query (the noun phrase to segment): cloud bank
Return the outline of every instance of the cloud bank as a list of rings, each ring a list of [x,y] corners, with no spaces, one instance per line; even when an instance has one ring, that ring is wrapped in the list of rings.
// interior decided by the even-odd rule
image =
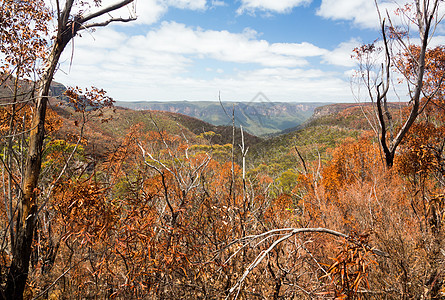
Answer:
[[[259,91],[267,93],[270,98],[276,101],[332,101],[335,95],[343,99],[350,93],[348,84],[341,72],[324,71],[310,66],[309,60],[317,60],[326,65],[331,64],[351,67],[350,52],[357,41],[353,40],[331,51],[306,42],[300,43],[273,43],[260,39],[254,30],[247,28],[237,33],[227,31],[206,30],[174,22],[162,22],[160,26],[143,35],[129,36],[117,31],[110,27],[101,29],[97,34],[76,38],[73,65],[69,67],[71,53],[65,51],[60,70],[56,76],[56,80],[77,85],[95,85],[106,88],[117,100],[215,100],[219,90],[231,100],[248,100]]]

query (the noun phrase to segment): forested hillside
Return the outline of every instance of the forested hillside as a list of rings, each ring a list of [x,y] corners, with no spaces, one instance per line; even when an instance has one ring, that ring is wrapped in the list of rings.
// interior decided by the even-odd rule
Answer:
[[[75,113],[75,108],[68,102],[55,99],[51,101],[54,112],[57,112],[63,121],[63,125],[56,134],[56,137],[61,138],[72,135],[77,135],[82,128],[84,138],[89,141],[85,149],[89,155],[99,158],[103,156],[120,145],[131,128],[137,125],[140,126],[142,131],[161,131],[180,136],[190,141],[190,143],[203,143],[223,145],[231,144],[233,139],[232,135],[233,131],[232,126],[216,126],[192,117],[180,114],[163,111],[156,111],[148,110],[138,111],[116,107],[109,107],[101,110],[100,114],[101,122],[94,119],[99,115],[93,111],[85,111],[85,120],[92,119],[81,126],[84,114]],[[244,137],[247,146],[257,144],[262,139],[245,132]],[[240,128],[235,128],[235,139],[240,139],[241,135]]]
[[[363,103],[333,104],[317,108],[310,119],[296,130],[266,139],[249,134],[235,126],[217,126],[183,114],[161,111],[137,111],[114,106],[114,100],[100,87],[68,87],[61,96],[62,85],[51,84],[62,53],[72,39],[84,30],[105,26],[112,22],[130,22],[135,17],[113,18],[108,14],[133,2],[121,0],[112,5],[94,2],[68,0],[54,11],[46,9],[43,1],[1,1],[0,21],[1,60],[0,85],[0,299],[337,299],[443,299],[445,295],[445,105],[443,79],[445,75],[445,46],[427,46],[435,29],[440,1],[416,2],[398,10],[399,14],[415,15],[420,45],[408,45],[407,32],[381,21],[382,41],[355,48],[353,55],[358,65],[357,79],[363,84],[369,101]],[[408,102],[391,102],[394,74],[409,87]],[[50,20],[54,20],[55,30],[48,39]],[[92,13],[88,10],[93,6],[99,9]]]

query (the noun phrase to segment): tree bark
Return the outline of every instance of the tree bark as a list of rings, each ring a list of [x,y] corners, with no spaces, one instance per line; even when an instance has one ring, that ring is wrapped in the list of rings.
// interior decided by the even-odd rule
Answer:
[[[45,135],[45,123],[47,103],[49,94],[50,85],[60,57],[65,47],[75,32],[68,29],[62,34],[56,40],[48,60],[47,66],[39,83],[37,90],[36,106],[33,115],[29,140],[29,147],[26,162],[22,186],[23,195],[21,196],[16,224],[16,232],[14,244],[12,251],[13,258],[8,275],[6,289],[6,299],[23,299],[23,293],[26,283],[28,275],[29,263],[32,247],[33,236],[36,218],[37,206],[37,189],[41,166],[42,152]]]

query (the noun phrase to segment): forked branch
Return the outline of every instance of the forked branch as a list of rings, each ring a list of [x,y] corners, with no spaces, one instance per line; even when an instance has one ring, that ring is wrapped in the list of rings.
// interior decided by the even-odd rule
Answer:
[[[276,240],[265,250],[261,251],[261,252],[246,269],[243,274],[233,287],[230,289],[226,299],[227,299],[238,289],[239,294],[242,284],[247,277],[264,259],[267,255],[281,243],[298,234],[303,233],[323,233],[346,239],[354,243],[354,241],[349,235],[329,229],[320,227],[318,228],[291,228],[275,229],[256,235],[252,235],[241,238],[230,243],[222,249],[224,250],[237,243],[241,243],[244,245],[255,242],[258,240],[264,241],[273,236],[282,236]],[[387,257],[389,255],[379,249],[373,249],[365,245],[361,246],[365,246],[376,255]],[[259,242],[255,245],[258,246]]]

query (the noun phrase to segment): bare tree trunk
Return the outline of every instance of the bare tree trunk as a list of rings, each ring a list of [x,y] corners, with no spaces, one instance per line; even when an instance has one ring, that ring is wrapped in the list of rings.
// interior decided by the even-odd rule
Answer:
[[[6,299],[23,299],[23,293],[27,279],[34,230],[36,218],[37,206],[36,200],[37,196],[36,190],[38,185],[38,179],[40,174],[43,144],[45,136],[45,123],[47,103],[49,94],[50,85],[61,54],[69,41],[72,37],[72,30],[66,30],[55,42],[46,67],[37,89],[37,94],[36,105],[32,120],[29,141],[29,147],[26,162],[22,186],[23,195],[21,195],[18,211],[18,215],[16,223],[16,232],[14,244],[12,251],[13,258],[8,275],[6,290]]]
[[[394,158],[396,150],[416,120],[420,112],[420,99],[422,94],[423,82],[425,71],[425,59],[430,37],[434,32],[434,24],[436,15],[439,8],[440,1],[436,0],[422,4],[420,0],[415,0],[416,16],[417,25],[419,30],[420,44],[420,52],[418,58],[413,58],[416,62],[416,77],[413,81],[414,85],[414,89],[410,101],[412,105],[409,115],[403,125],[394,138],[390,138],[389,146],[386,141],[387,137],[387,130],[390,126],[391,116],[386,108],[385,113],[388,118],[389,125],[385,123],[383,115],[383,109],[386,105],[386,98],[388,90],[390,84],[389,77],[391,62],[389,47],[385,32],[385,21],[382,22],[382,32],[385,50],[386,62],[385,64],[386,82],[382,81],[377,87],[377,98],[378,116],[381,127],[381,145],[384,152],[387,167],[392,167],[394,162]],[[396,34],[396,39],[400,42],[402,47],[409,53],[409,48],[403,41],[403,36]],[[380,94],[380,85],[383,85],[383,92]]]

